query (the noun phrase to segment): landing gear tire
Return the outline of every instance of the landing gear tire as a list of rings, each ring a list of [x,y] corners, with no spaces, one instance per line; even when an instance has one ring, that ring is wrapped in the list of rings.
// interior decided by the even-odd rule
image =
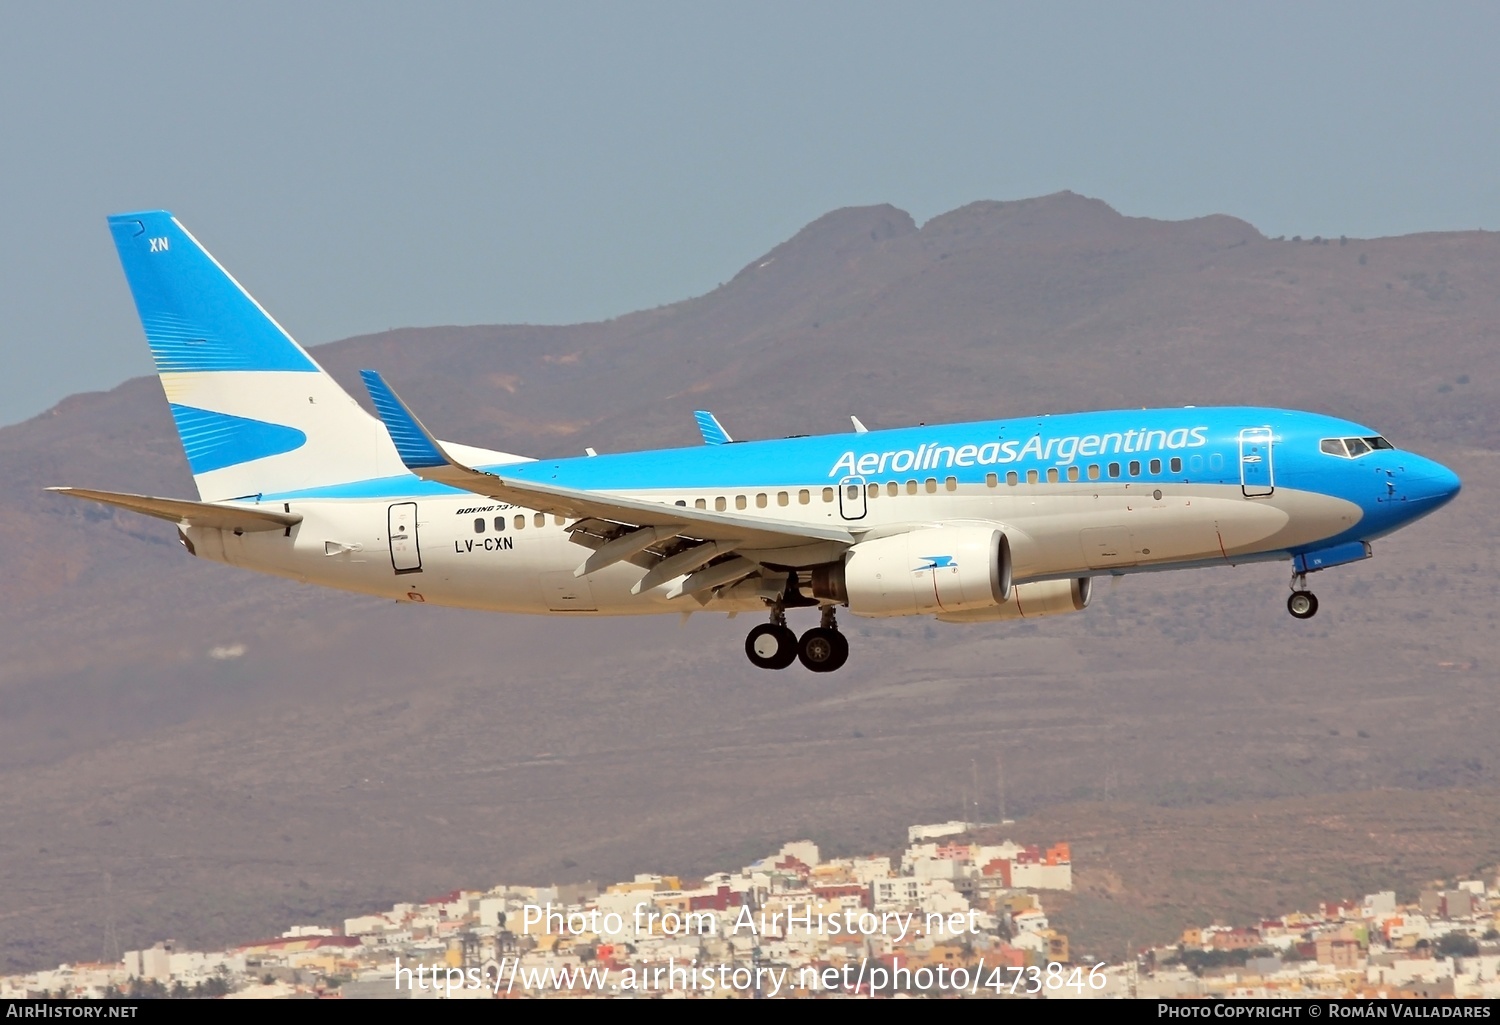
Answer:
[[[849,655],[849,645],[847,639],[836,629],[817,627],[809,630],[802,635],[797,650],[797,657],[809,671],[824,673],[835,671],[844,665]]]
[[[1318,599],[1311,591],[1295,591],[1289,597],[1287,603],[1288,612],[1295,618],[1303,620],[1310,619],[1317,613],[1319,606]]]
[[[745,649],[748,658],[757,668],[779,670],[785,669],[798,659],[800,648],[797,637],[788,627],[775,623],[764,623],[752,629],[746,638]]]

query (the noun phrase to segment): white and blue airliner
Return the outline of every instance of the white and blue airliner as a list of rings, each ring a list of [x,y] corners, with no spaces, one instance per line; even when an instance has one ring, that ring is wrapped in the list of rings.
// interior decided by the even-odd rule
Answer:
[[[1372,542],[1441,507],[1459,492],[1460,479],[1443,465],[1396,447],[1371,428],[1324,415],[1268,408],[1182,408],[1075,413],[872,431],[835,435],[735,442],[709,412],[697,415],[706,444],[688,448],[539,460],[435,439],[376,371],[362,373],[378,419],[365,412],[168,212],[110,216],[109,225],[199,494],[196,501],[67,488],[55,490],[174,522],[184,548],[197,556],[301,581],[408,602],[509,612],[590,615],[760,611],[769,617],[748,633],[745,653],[760,668],[835,671],[850,655],[835,615],[924,616],[970,624],[1084,610],[1094,577],[1273,560],[1291,561],[1290,613],[1304,620],[1318,611],[1308,574],[1370,557]],[[798,636],[787,625],[788,609],[818,609],[821,622]]]

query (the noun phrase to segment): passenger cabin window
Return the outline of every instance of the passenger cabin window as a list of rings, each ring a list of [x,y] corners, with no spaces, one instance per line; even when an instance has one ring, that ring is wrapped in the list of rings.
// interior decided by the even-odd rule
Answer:
[[[715,499],[715,507],[716,511],[725,511],[727,508],[727,499],[723,496],[717,496]]]
[[[1180,473],[1182,470],[1182,459],[1179,457],[1172,457],[1169,464],[1171,472],[1176,473]]]
[[[1029,469],[1026,474],[1026,479],[1028,484],[1037,484],[1039,479],[1037,469]]]
[[[1153,475],[1161,473],[1162,464],[1160,459],[1152,459],[1150,462],[1150,471]]]
[[[537,527],[544,527],[546,519],[545,514],[541,513],[535,513],[533,519],[534,525]]]
[[[811,499],[810,491],[807,489],[800,489],[798,493],[798,500],[799,504],[806,505],[810,503]]]
[[[937,492],[937,480],[934,478],[928,478],[925,482],[925,489],[927,493],[932,494]]]
[[[513,521],[515,530],[522,530],[525,526],[525,517],[522,515],[516,515]]]
[[[737,510],[744,510],[747,506],[747,499],[745,495],[737,495],[735,498],[735,506]]]
[[[766,508],[768,504],[768,496],[764,493],[758,493],[756,496],[756,508]]]
[[[894,497],[898,496],[900,488],[898,482],[894,481],[887,482],[887,495],[890,497]]]
[[[990,488],[994,488],[998,486],[998,476],[994,473],[989,473],[986,477],[986,486]]]
[[[1117,462],[1111,462],[1107,468],[1107,475],[1111,478],[1119,478],[1121,474],[1121,465]]]
[[[950,476],[945,479],[945,489],[950,492],[953,492],[957,490],[957,481],[955,477]]]
[[[701,498],[695,500],[695,508],[701,510],[706,510],[707,503],[705,499]]]
[[[874,498],[878,497],[880,492],[879,485],[875,483],[872,483],[867,486],[867,493],[869,498]]]
[[[1009,471],[1006,475],[1006,482],[1007,486],[1016,486],[1019,481],[1019,474],[1015,471]]]
[[[1048,483],[1057,483],[1059,480],[1059,470],[1055,467],[1049,467],[1046,472],[1046,478]]]
[[[1088,478],[1091,480],[1098,480],[1100,477],[1100,467],[1096,464],[1090,464],[1088,467]]]
[[[830,503],[834,501],[835,497],[835,490],[831,487],[826,487],[822,489],[822,500],[826,503]]]
[[[1141,470],[1141,462],[1132,460],[1129,464],[1129,475],[1132,477],[1136,477],[1140,476]]]
[[[1067,469],[1067,479],[1071,482],[1075,482],[1079,480],[1079,468],[1076,466],[1069,466]]]
[[[474,533],[484,533],[486,524],[485,518],[480,517],[474,520]]]
[[[790,499],[789,493],[785,491],[780,491],[777,496],[777,504],[781,507],[785,507],[789,505]]]
[[[910,480],[906,482],[906,491],[908,495],[916,495],[918,492],[918,482],[915,480]]]

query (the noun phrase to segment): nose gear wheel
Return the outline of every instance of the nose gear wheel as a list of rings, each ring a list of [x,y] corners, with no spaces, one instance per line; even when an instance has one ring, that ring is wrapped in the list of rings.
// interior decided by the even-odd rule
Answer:
[[[1287,605],[1288,612],[1295,618],[1303,620],[1310,619],[1317,613],[1319,605],[1318,600],[1312,592],[1306,589],[1306,574],[1294,572],[1291,583],[1292,593],[1288,598]]]
[[[1295,618],[1304,620],[1312,618],[1318,612],[1318,599],[1311,591],[1294,591],[1289,597],[1287,603],[1288,612]]]

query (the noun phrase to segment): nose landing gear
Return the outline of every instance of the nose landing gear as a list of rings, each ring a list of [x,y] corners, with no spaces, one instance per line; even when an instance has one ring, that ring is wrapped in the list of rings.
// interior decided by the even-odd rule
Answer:
[[[1294,573],[1291,582],[1292,592],[1287,601],[1288,612],[1295,618],[1303,620],[1310,619],[1317,613],[1319,605],[1316,596],[1310,591],[1306,589],[1306,573]]]
[[[823,673],[835,671],[844,665],[849,655],[849,642],[838,629],[834,610],[831,606],[823,608],[820,625],[805,632],[800,639],[787,627],[784,610],[779,603],[772,609],[771,622],[754,627],[746,637],[745,649],[749,660],[758,668],[779,670],[787,668],[795,661],[800,661],[810,671]]]

